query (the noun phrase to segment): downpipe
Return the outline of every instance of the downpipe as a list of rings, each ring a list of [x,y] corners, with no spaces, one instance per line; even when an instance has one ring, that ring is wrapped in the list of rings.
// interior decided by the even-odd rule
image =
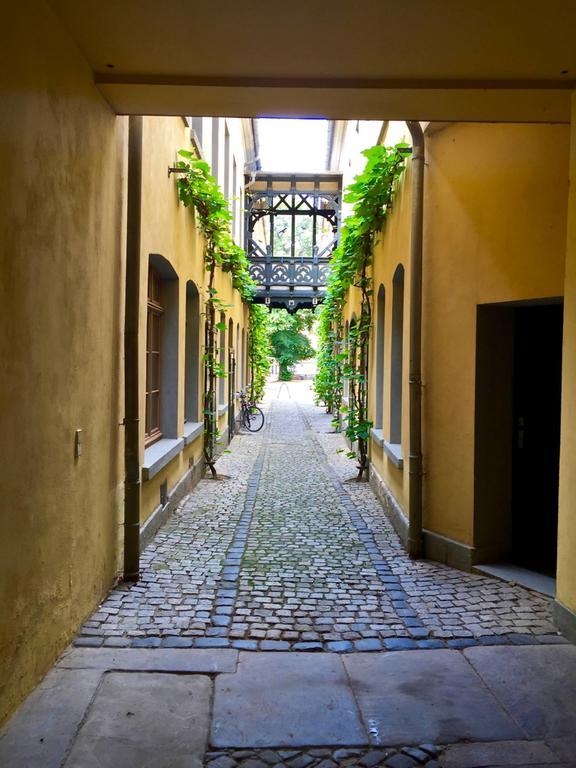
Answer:
[[[140,531],[141,485],[139,446],[139,396],[140,392],[139,347],[141,244],[142,151],[142,133],[143,117],[132,115],[129,120],[128,155],[127,219],[125,306],[124,348],[125,402],[125,460],[124,533],[124,559],[123,576],[125,581],[138,581],[140,566]]]
[[[423,233],[423,207],[425,152],[424,135],[419,122],[408,120],[407,125],[410,131],[413,146],[412,159],[412,198],[410,260],[410,285],[409,290],[410,302],[409,361],[409,472],[408,553],[411,558],[417,559],[423,557],[423,471],[422,448],[422,373],[421,369],[422,323],[422,269]]]

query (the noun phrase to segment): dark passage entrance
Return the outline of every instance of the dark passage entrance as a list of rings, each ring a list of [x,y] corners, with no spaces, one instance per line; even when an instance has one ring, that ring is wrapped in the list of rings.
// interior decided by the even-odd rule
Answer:
[[[475,537],[477,562],[504,560],[528,569],[551,575],[555,575],[557,536],[563,306],[560,300],[550,302],[538,302],[482,306],[478,307],[476,395],[475,482]]]
[[[560,427],[562,334],[563,306],[559,305],[515,308],[514,330],[513,404],[514,422],[512,473],[512,557],[514,562],[525,567],[553,575],[556,569]]]

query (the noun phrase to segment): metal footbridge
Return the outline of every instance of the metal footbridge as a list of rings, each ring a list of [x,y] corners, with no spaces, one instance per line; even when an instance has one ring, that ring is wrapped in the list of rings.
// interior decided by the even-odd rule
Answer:
[[[289,174],[257,172],[246,176],[245,225],[245,245],[251,277],[258,285],[254,301],[276,308],[283,307],[293,312],[300,308],[311,308],[323,300],[330,267],[330,259],[339,242],[340,232],[342,189],[342,175],[338,173],[304,174]]]

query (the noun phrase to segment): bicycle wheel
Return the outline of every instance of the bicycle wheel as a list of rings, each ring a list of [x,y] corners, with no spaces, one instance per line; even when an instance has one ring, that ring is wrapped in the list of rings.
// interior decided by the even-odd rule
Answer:
[[[264,415],[261,409],[254,405],[250,405],[245,409],[243,411],[243,422],[246,429],[252,432],[257,432],[264,426]]]

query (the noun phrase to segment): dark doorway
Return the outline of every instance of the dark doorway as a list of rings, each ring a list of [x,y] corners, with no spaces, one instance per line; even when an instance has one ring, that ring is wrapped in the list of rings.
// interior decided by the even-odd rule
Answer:
[[[514,326],[513,401],[512,512],[512,559],[516,564],[551,575],[556,572],[560,427],[562,338],[563,308],[561,304],[547,306],[524,307],[515,309]]]
[[[563,306],[560,300],[552,301],[478,306],[477,329],[475,450],[475,561],[479,563],[503,560],[521,567],[555,576],[557,536]]]

